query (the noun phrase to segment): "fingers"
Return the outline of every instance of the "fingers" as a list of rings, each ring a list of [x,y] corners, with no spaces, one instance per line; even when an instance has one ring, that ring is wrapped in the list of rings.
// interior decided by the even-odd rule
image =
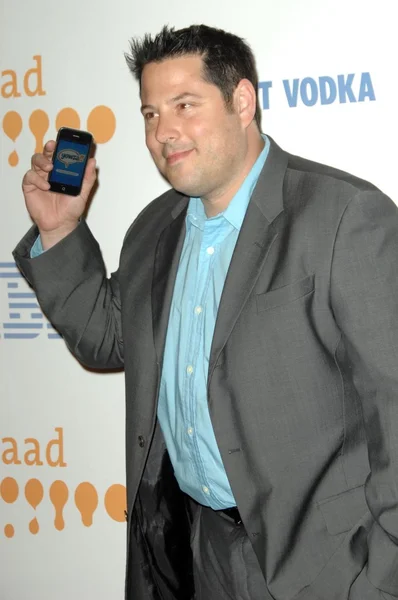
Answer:
[[[27,172],[24,177],[22,183],[23,188],[27,187],[32,186],[44,191],[48,191],[50,189],[50,185],[46,179],[45,179],[34,170],[32,169]]]
[[[32,156],[31,163],[32,169],[37,172],[42,171],[46,173],[47,173],[52,170],[53,166],[53,164],[51,160],[47,158],[44,154],[35,154]]]
[[[52,155],[56,145],[56,142],[53,140],[49,140],[45,145],[43,151],[44,156],[51,159]]]
[[[45,145],[42,153],[37,153],[32,156],[31,163],[32,168],[36,171],[41,171],[47,172],[52,169],[52,157],[54,149],[56,144],[54,140],[49,140]]]

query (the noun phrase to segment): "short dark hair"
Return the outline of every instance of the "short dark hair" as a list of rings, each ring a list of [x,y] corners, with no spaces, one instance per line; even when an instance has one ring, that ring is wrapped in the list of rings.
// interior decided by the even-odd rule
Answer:
[[[145,65],[154,62],[160,62],[166,59],[187,55],[199,55],[203,58],[204,70],[203,74],[205,81],[214,84],[220,89],[227,108],[231,108],[232,98],[234,91],[240,80],[246,78],[252,83],[256,92],[256,107],[255,120],[261,132],[261,110],[257,94],[258,88],[258,76],[254,56],[252,50],[244,39],[220,29],[202,25],[195,25],[175,31],[174,27],[164,26],[160,32],[153,37],[149,34],[145,35],[143,39],[134,38],[130,40],[130,54],[124,54],[130,70],[138,81],[141,89],[141,77]]]

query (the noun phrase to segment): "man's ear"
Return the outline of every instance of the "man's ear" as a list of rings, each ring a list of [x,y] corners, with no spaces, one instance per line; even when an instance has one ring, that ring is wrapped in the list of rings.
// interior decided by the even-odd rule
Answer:
[[[245,128],[249,126],[255,117],[256,112],[257,96],[253,84],[247,79],[242,79],[238,84],[234,92],[234,104],[236,111],[240,118],[243,126]]]

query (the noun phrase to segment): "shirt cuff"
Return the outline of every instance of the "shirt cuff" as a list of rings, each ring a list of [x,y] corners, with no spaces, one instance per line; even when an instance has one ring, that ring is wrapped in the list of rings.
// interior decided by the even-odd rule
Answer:
[[[38,256],[44,252],[44,250],[42,246],[40,235],[36,238],[36,239],[31,249],[30,254],[30,258],[34,258]]]

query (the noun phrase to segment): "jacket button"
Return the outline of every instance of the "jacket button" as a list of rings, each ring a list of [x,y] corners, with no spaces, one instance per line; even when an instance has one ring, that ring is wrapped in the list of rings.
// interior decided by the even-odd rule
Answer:
[[[141,435],[139,436],[138,437],[138,442],[140,447],[143,448],[145,445],[145,440],[143,436]]]

